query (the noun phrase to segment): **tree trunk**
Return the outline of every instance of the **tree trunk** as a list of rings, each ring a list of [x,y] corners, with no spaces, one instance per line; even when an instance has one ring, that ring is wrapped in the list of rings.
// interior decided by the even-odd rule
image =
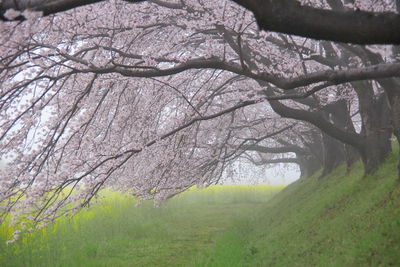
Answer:
[[[310,130],[307,134],[308,140],[303,140],[304,146],[308,153],[304,154],[296,154],[302,166],[300,167],[304,169],[304,176],[306,177],[310,176],[314,174],[323,167],[323,155],[324,151],[321,145],[322,139],[321,133],[319,129]]]
[[[390,79],[383,79],[386,81],[383,83],[388,85],[388,87],[383,86],[386,90],[391,110],[392,120],[393,133],[396,138],[398,146],[400,147],[400,80],[396,78]],[[393,55],[400,56],[400,46],[392,46]],[[397,179],[400,184],[400,149],[399,147],[398,175]],[[396,0],[396,4],[397,12],[400,13],[400,0]]]
[[[393,90],[392,94],[390,95],[389,100],[391,108],[392,120],[393,134],[395,135],[398,145],[400,146],[400,88],[398,88],[399,90]],[[399,152],[398,173],[398,181],[400,184],[400,150],[399,148]]]
[[[324,151],[323,158],[323,170],[321,176],[321,177],[325,176],[331,172],[342,163],[345,161],[345,157],[344,146],[341,142],[324,133],[322,135],[323,147]]]
[[[309,154],[307,155],[298,155],[297,157],[299,161],[299,166],[301,174],[300,176],[303,177],[307,177],[311,176],[321,169],[322,166],[320,160],[314,157],[313,155]]]
[[[360,152],[362,160],[364,164],[365,174],[369,174],[377,170],[380,164],[381,164],[391,151],[391,147],[390,138],[392,133],[391,120],[391,112],[387,101],[386,94],[383,93],[377,96],[374,95],[373,88],[369,82],[355,82],[353,85],[358,95],[359,99],[360,112],[363,123],[363,127],[361,133],[365,140],[365,144]]]
[[[387,96],[390,107],[391,112],[390,113],[392,119],[390,127],[384,127],[388,131],[393,130],[393,133],[396,137],[398,143],[400,146],[400,80],[397,78],[387,78],[385,79],[378,79],[377,81],[385,92]],[[367,62],[371,62],[371,64],[379,64],[385,62],[381,55],[373,52],[365,48],[359,47],[355,48],[349,46],[348,48],[350,49],[361,58]],[[400,46],[392,46],[393,56],[400,56]],[[399,156],[398,171],[398,180],[400,183],[400,158]],[[397,12],[400,13],[400,1],[396,0],[397,8]]]
[[[323,111],[325,114],[325,118],[335,125],[341,129],[349,132],[356,133],[347,104],[345,100],[339,100],[323,107]],[[324,146],[332,146],[332,151],[336,151],[335,153],[341,157],[336,160],[338,162],[332,162],[330,168],[327,169],[325,175],[331,171],[341,163],[345,160],[347,167],[348,172],[352,165],[360,158],[359,154],[355,148],[345,143],[339,142],[334,139]]]

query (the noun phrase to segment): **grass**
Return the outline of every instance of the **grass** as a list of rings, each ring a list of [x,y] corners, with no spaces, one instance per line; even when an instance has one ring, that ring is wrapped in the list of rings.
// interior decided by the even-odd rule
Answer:
[[[396,165],[398,159],[396,151],[375,174],[364,177],[361,164],[355,165],[350,173],[346,173],[345,168],[339,168],[329,176],[319,179],[318,175],[297,181],[284,189],[270,201],[263,205],[259,215],[248,220],[244,224],[238,225],[226,231],[224,235],[218,238],[214,250],[200,260],[196,266],[333,266],[400,266],[400,186],[397,181]],[[225,262],[232,262],[228,265],[224,265]]]
[[[145,202],[141,207],[135,207],[135,202],[133,198],[115,193],[107,192],[103,193],[106,197],[89,210],[83,211],[71,219],[63,218],[50,226],[23,237],[15,243],[6,246],[5,241],[12,234],[12,229],[3,224],[0,228],[0,266],[187,266],[192,264],[198,256],[214,248],[216,238],[221,235],[237,220],[242,220],[257,214],[257,209],[283,187],[259,186],[214,186],[200,190],[193,189],[175,197],[158,208],[153,208],[152,202]]]
[[[263,186],[217,186],[202,190],[192,189],[172,199],[156,210],[149,202],[138,208],[134,208],[134,200],[117,194],[110,195],[91,209],[83,212],[71,220],[63,219],[53,225],[24,238],[7,248],[0,239],[0,266],[185,266],[210,267],[282,266],[400,266],[400,186],[397,181],[396,167],[398,158],[398,147],[377,172],[364,177],[361,163],[356,164],[348,174],[343,165],[328,176],[319,179],[319,174],[306,179],[301,179],[285,188],[271,198],[280,189]],[[8,235],[6,226],[2,226],[0,236]]]

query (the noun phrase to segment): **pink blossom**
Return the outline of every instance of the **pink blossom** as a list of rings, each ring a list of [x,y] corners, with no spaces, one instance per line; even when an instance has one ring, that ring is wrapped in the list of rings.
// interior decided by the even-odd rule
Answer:
[[[16,18],[22,14],[20,11],[15,10],[11,8],[12,9],[6,9],[8,10],[4,13],[4,17],[10,20],[12,20]]]

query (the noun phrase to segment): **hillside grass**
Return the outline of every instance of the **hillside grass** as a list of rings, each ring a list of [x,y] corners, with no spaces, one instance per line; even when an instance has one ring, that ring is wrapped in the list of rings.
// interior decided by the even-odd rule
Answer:
[[[356,164],[348,174],[344,167],[340,167],[328,176],[321,178],[317,175],[306,179],[301,179],[288,186],[263,206],[258,217],[237,224],[218,238],[214,249],[197,261],[197,266],[382,266],[400,266],[400,185],[396,180],[397,176],[396,169],[398,154],[398,147],[374,175],[364,176],[361,164]]]
[[[7,246],[4,241],[11,239],[13,228],[3,223],[0,227],[0,266],[104,266],[190,266],[196,258],[214,248],[216,238],[224,233],[231,226],[233,221],[246,219],[258,214],[257,210],[264,204],[276,193],[284,187],[280,186],[213,186],[208,188],[199,190],[193,188],[171,199],[158,208],[154,208],[151,202],[145,202],[139,207],[135,207],[135,200],[131,197],[107,191],[102,193],[104,199],[95,204],[88,210],[84,210],[72,218],[62,218],[52,225],[28,235],[24,235],[16,242]]]

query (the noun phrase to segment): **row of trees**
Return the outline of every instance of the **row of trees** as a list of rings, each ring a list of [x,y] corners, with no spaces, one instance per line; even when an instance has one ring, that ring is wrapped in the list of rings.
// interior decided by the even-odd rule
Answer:
[[[25,15],[15,10],[10,13],[10,7],[21,10],[24,6],[12,6],[16,1],[3,1],[3,20],[16,20],[2,23],[1,41],[0,98],[0,153],[11,164],[0,176],[0,211],[13,217],[16,223],[23,218],[22,231],[47,224],[59,216],[69,215],[89,204],[99,191],[107,185],[143,199],[153,199],[158,203],[196,184],[203,186],[218,182],[226,170],[238,160],[246,160],[256,164],[293,163],[298,165],[304,177],[322,168],[325,175],[343,162],[350,168],[355,161],[362,159],[366,173],[374,172],[390,152],[392,134],[400,141],[400,77],[399,47],[392,45],[357,46],[353,44],[322,41],[263,31],[277,23],[266,21],[262,15],[274,11],[281,21],[288,21],[280,3],[291,5],[290,12],[313,12],[324,9],[323,14],[374,16],[379,23],[388,18],[396,22],[400,6],[394,1],[343,1],[339,0],[305,1],[301,5],[296,1],[222,1],[87,1],[99,3],[79,7],[63,13],[43,11],[46,16],[21,22],[24,18],[32,16],[32,9]],[[327,36],[342,38],[349,37],[348,32],[340,36],[331,32]],[[362,36],[376,35],[374,31],[362,30]],[[363,43],[397,43],[392,40],[367,42]],[[302,23],[297,15],[289,24]],[[261,15],[252,3],[259,3]],[[306,21],[313,19],[312,15],[301,18]]]

